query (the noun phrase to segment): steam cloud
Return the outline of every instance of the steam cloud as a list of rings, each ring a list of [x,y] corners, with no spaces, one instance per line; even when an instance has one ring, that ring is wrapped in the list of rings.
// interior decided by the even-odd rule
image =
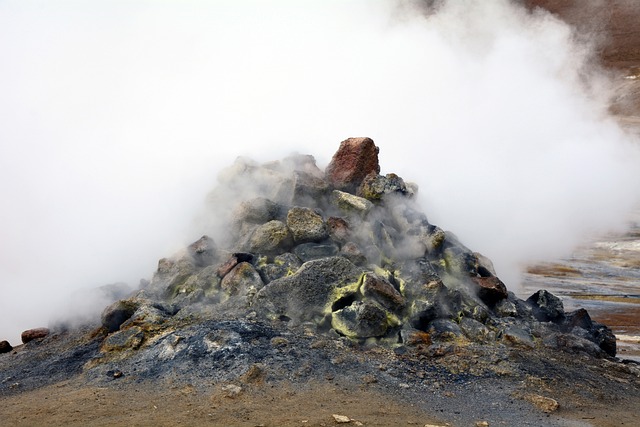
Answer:
[[[383,173],[393,172],[420,185],[420,199],[431,222],[456,233],[466,245],[490,257],[509,288],[517,286],[519,266],[529,261],[557,257],[570,251],[586,234],[621,227],[638,198],[640,156],[635,142],[606,114],[610,83],[604,74],[594,72],[589,49],[567,26],[542,11],[531,14],[509,0],[437,2],[430,8],[419,2],[383,1],[231,1],[201,2],[29,1],[0,2],[0,191],[3,207],[0,211],[0,338],[19,343],[19,332],[71,313],[78,319],[102,309],[103,299],[77,291],[123,280],[135,287],[140,278],[151,276],[158,259],[197,239],[202,233],[194,219],[219,170],[241,154],[261,161],[279,159],[293,151],[313,154],[323,168],[341,141],[350,136],[371,136],[379,146]]]

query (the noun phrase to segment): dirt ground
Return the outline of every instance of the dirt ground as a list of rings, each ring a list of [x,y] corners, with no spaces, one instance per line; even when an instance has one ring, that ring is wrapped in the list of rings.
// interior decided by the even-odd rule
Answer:
[[[354,383],[337,379],[321,379],[302,385],[278,385],[258,381],[239,390],[233,386],[225,387],[218,385],[203,390],[187,385],[140,383],[125,378],[106,387],[87,386],[82,375],[69,380],[0,399],[0,426],[96,426],[117,425],[140,426],[186,425],[243,426],[328,426],[339,425],[333,415],[343,415],[351,420],[343,425],[385,426],[406,425],[456,425],[434,413],[426,413],[417,406],[390,395],[379,384],[362,382]],[[623,77],[640,71],[640,9],[636,0],[615,0],[591,3],[595,9],[585,9],[583,0],[526,0],[528,6],[541,5],[583,29],[595,30],[601,41],[599,54],[605,65],[619,71]],[[618,402],[612,405],[604,396],[601,401],[588,403],[566,395],[571,404],[558,410],[557,415],[569,420],[566,425],[589,425],[606,427],[638,425],[640,406],[633,402]],[[621,89],[631,94],[619,112],[632,122],[640,115],[640,79],[634,80],[629,79]]]

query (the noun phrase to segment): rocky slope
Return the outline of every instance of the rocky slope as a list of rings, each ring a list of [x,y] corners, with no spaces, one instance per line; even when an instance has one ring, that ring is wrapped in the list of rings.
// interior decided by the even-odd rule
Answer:
[[[329,383],[347,396],[359,396],[363,389],[395,397],[392,401],[461,425],[484,420],[522,425],[581,425],[562,416],[577,417],[586,405],[633,407],[640,396],[640,369],[633,362],[616,359],[616,338],[606,326],[593,321],[583,308],[566,313],[561,300],[543,289],[523,301],[507,290],[487,258],[467,248],[452,234],[430,223],[415,201],[416,186],[393,174],[379,175],[378,147],[368,138],[345,139],[325,170],[319,170],[312,155],[295,155],[263,165],[243,158],[223,172],[208,199],[215,239],[205,235],[176,255],[160,260],[153,278],[130,296],[104,309],[100,324],[82,329],[32,330],[24,335],[25,344],[0,355],[0,395],[7,401],[61,382],[129,393],[145,389],[144,400],[156,395],[155,387],[187,387],[195,396],[210,396],[202,410],[208,414],[199,422],[245,425],[264,423],[300,425],[302,413],[286,421],[278,414],[256,413],[247,419],[228,420],[218,403],[285,387],[314,399]],[[356,422],[396,424],[388,419],[364,417]],[[20,414],[4,408],[1,414],[17,422]],[[318,424],[338,422],[338,418],[315,419]],[[310,390],[305,384],[319,382]],[[96,426],[105,419],[94,418]]]

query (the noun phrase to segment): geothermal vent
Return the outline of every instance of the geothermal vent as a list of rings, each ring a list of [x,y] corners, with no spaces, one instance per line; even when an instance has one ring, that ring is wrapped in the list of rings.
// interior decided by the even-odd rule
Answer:
[[[368,138],[351,138],[343,141],[325,171],[319,170],[312,155],[293,155],[280,161],[261,164],[242,158],[219,175],[219,186],[207,197],[214,233],[199,239],[178,255],[160,260],[156,274],[134,296],[114,303],[103,312],[102,322],[107,334],[102,350],[142,347],[174,322],[187,322],[195,319],[233,317],[254,321],[274,321],[293,328],[301,324],[318,332],[356,341],[391,346],[450,341],[489,344],[497,342],[533,348],[578,349],[597,356],[616,355],[615,337],[608,328],[591,320],[585,309],[565,314],[561,300],[546,291],[539,291],[525,301],[517,298],[497,276],[490,260],[464,246],[454,235],[430,223],[414,199],[418,188],[395,174],[379,175],[378,147]]]

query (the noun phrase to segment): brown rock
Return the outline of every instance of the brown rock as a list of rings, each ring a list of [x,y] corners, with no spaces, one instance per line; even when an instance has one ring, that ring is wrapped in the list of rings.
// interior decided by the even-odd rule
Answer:
[[[361,290],[362,293],[365,297],[373,299],[384,307],[392,311],[396,311],[405,306],[405,298],[385,279],[373,274],[365,274]]]
[[[329,217],[326,222],[329,233],[330,238],[335,241],[340,243],[344,243],[348,241],[350,237],[349,223],[345,219],[337,217]]]
[[[472,278],[473,282],[478,286],[478,294],[481,300],[487,304],[492,305],[508,297],[508,292],[506,286],[498,277],[492,276],[490,277],[476,277]]]
[[[337,189],[349,192],[354,192],[360,185],[366,176],[370,174],[378,174],[380,171],[378,156],[379,149],[370,138],[350,138],[341,142],[339,149],[334,155],[325,172],[328,182]]]
[[[5,353],[7,353],[13,350],[13,348],[8,341],[4,340],[2,341],[0,341],[0,354]]]
[[[46,337],[50,333],[49,329],[45,328],[36,328],[34,329],[30,329],[22,332],[21,337],[22,342],[26,344],[27,343],[35,339],[40,339]]]

